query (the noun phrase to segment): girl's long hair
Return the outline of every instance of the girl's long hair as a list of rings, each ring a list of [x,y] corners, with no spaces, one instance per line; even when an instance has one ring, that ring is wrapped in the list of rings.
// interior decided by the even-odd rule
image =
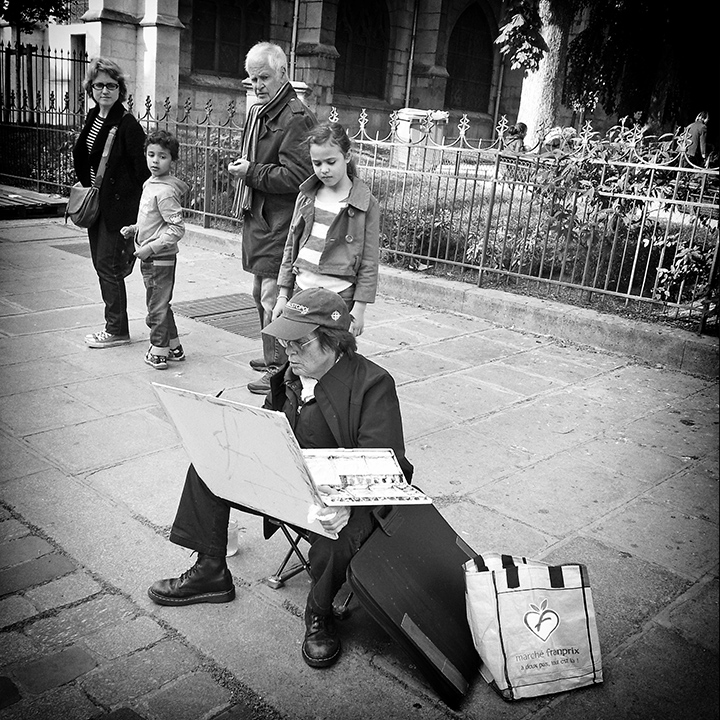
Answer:
[[[338,147],[346,157],[350,156],[352,144],[343,126],[336,122],[325,122],[317,125],[308,133],[307,140],[308,146],[313,145],[321,145],[330,142]],[[354,158],[349,157],[347,168],[347,173],[351,180],[357,177],[357,170]]]

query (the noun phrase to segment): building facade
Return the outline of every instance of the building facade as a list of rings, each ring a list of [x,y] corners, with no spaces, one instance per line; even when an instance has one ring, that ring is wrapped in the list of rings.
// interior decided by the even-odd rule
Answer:
[[[386,135],[390,113],[404,108],[447,111],[451,128],[466,114],[470,123],[467,137],[492,138],[501,116],[516,123],[523,86],[523,72],[511,69],[494,44],[504,9],[501,0],[262,0],[89,0],[87,10],[66,25],[54,25],[29,37],[34,43],[113,58],[127,72],[137,111],[149,97],[150,112],[161,117],[165,107],[203,109],[210,103],[217,114],[232,106],[241,122],[250,98],[243,65],[246,52],[257,40],[275,41],[288,52],[291,79],[306,86],[304,99],[322,120],[336,107],[342,123],[355,123],[361,108],[368,112],[367,132]],[[557,124],[568,124],[578,119],[565,109]]]

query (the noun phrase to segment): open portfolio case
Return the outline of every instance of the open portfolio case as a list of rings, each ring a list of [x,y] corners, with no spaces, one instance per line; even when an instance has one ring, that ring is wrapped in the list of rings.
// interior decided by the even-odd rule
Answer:
[[[218,496],[260,512],[283,522],[324,535],[329,535],[309,511],[313,507],[329,506],[430,504],[433,500],[406,481],[392,449],[301,449],[284,414],[153,382],[153,388],[173,423],[196,470],[207,486]]]

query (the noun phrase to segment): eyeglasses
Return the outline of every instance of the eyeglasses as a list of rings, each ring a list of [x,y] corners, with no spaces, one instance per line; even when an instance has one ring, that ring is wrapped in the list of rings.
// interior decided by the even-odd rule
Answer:
[[[93,83],[91,86],[94,90],[99,91],[106,89],[111,92],[116,90],[120,87],[118,83]]]
[[[282,339],[278,338],[278,342],[280,346],[286,349],[289,349],[295,352],[300,352],[305,346],[309,344],[315,340],[319,340],[318,339],[317,335],[309,340],[301,343],[295,340],[289,341]]]

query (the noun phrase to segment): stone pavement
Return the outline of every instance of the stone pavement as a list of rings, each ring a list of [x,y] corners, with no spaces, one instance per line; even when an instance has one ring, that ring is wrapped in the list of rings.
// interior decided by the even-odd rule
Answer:
[[[299,575],[275,591],[262,582],[284,554],[282,539],[262,540],[259,520],[240,514],[240,552],[229,560],[238,595],[232,604],[166,608],[152,605],[145,592],[152,580],[180,573],[193,563],[190,553],[166,541],[188,461],[150,386],[151,380],[260,405],[244,386],[256,376],[246,362],[258,354],[259,342],[186,317],[177,318],[188,360],[160,373],[142,363],[147,344],[141,278],[137,271],[129,280],[132,345],[102,351],[85,348],[82,336],[103,326],[95,272],[81,250],[85,234],[57,220],[0,221],[0,719],[97,718],[161,720],[318,719],[517,720],[709,718],[718,717],[718,368],[693,359],[694,374],[678,371],[663,339],[621,354],[570,343],[546,332],[539,313],[496,324],[474,313],[462,315],[406,293],[410,284],[383,271],[381,298],[370,309],[359,349],[392,372],[398,383],[410,459],[416,465],[416,479],[470,546],[558,562],[586,562],[592,583],[605,669],[604,685],[545,698],[506,704],[478,679],[457,713],[444,706],[408,659],[353,600],[341,628],[345,652],[333,669],[314,671],[299,658],[306,577]],[[179,258],[176,302],[249,292],[250,282],[236,258],[198,241],[201,232],[189,233]],[[671,339],[686,349],[698,345],[688,333]],[[546,304],[555,319],[572,311]],[[703,352],[717,352],[717,340],[701,343]],[[458,287],[446,283],[447,299],[457,298]],[[588,341],[586,324],[577,333]]]

